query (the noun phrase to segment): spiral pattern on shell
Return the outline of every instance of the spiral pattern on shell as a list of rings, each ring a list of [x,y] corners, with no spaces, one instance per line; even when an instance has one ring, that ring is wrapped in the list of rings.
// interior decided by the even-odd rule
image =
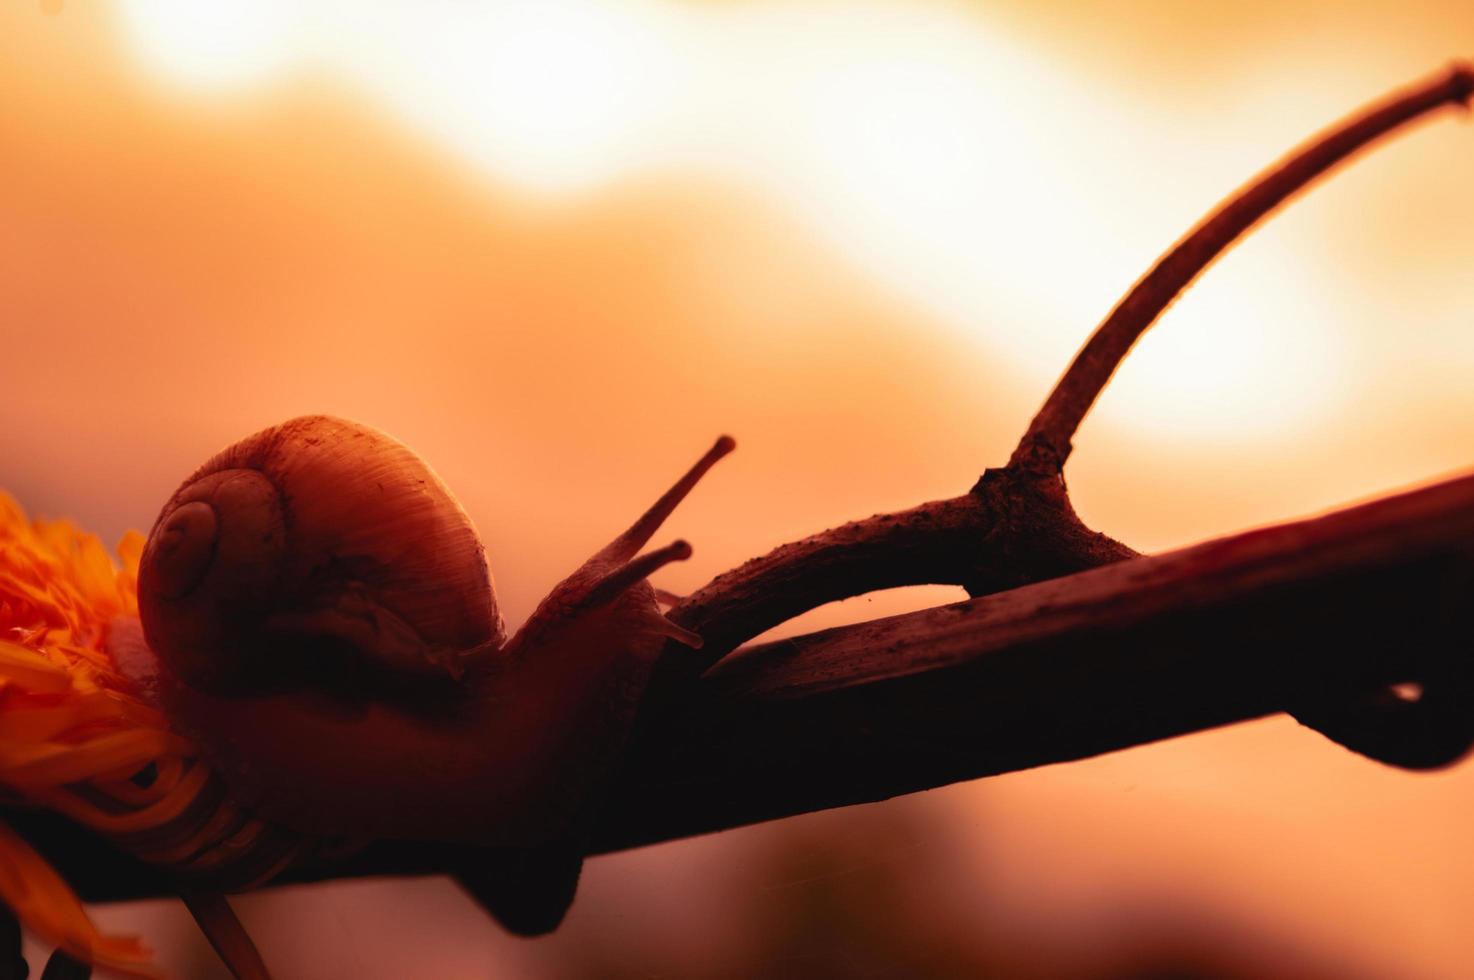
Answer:
[[[312,666],[313,657],[331,655],[395,674],[456,678],[473,652],[502,646],[505,636],[484,552],[470,519],[428,465],[404,445],[367,425],[325,416],[307,416],[266,429],[221,451],[191,475],[163,508],[149,538],[140,567],[140,613],[150,648],[187,684],[218,693],[246,691]]]

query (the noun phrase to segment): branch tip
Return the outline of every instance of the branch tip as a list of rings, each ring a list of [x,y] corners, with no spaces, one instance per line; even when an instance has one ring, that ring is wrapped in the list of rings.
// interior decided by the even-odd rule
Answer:
[[[1450,92],[1450,100],[1456,102],[1466,109],[1470,109],[1470,102],[1474,95],[1474,62],[1461,60],[1457,60],[1451,66],[1448,81]]]

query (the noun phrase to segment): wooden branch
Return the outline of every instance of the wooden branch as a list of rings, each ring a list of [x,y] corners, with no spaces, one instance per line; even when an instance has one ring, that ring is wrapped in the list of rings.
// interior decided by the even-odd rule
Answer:
[[[1474,67],[1457,63],[1437,79],[1395,94],[1356,115],[1258,177],[1212,213],[1158,261],[1109,314],[1079,352],[1044,403],[1015,450],[1008,466],[1043,474],[1060,472],[1070,452],[1072,435],[1134,343],[1178,295],[1231,244],[1279,204],[1336,165],[1380,137],[1430,111],[1445,105],[1467,105],[1474,92]]]
[[[948,783],[1092,755],[1280,711],[1312,694],[1359,691],[1420,679],[1447,655],[1465,656],[1470,589],[1474,586],[1474,480],[1473,475],[1318,518],[1245,533],[1159,556],[1140,558],[966,602],[741,650],[707,673],[684,704],[638,745],[596,833],[598,851],[616,850],[829,807],[872,801]],[[46,812],[6,814],[90,900],[119,899],[173,893],[179,885]],[[296,869],[286,881],[365,875],[444,872],[466,858],[464,848],[382,843],[340,863]]]
[[[1396,97],[1323,138],[1239,194],[1168,253],[1099,327],[1047,400],[1006,467],[987,471],[967,495],[860,521],[787,545],[720,578],[671,610],[673,619],[707,637],[704,656],[664,657],[628,761],[595,831],[595,850],[616,850],[1100,753],[1287,709],[1342,743],[1390,761],[1413,766],[1445,764],[1474,741],[1474,657],[1466,657],[1468,596],[1474,588],[1474,475],[1334,514],[1147,558],[1081,524],[1070,505],[1061,474],[1075,429],[1137,337],[1212,259],[1296,189],[1380,135],[1440,105],[1470,101],[1474,70],[1460,65],[1439,80]],[[47,811],[2,812],[87,899],[102,900],[173,894],[200,884],[173,879]],[[712,667],[717,659],[757,633],[821,603],[879,588],[928,582],[957,583],[981,599],[742,650]],[[485,860],[470,847],[381,842],[336,862],[294,867],[283,882],[366,875],[439,873]],[[1423,683],[1425,696],[1414,705],[1387,703],[1391,684]],[[1432,728],[1433,737],[1406,737],[1409,726]]]
[[[1312,692],[1361,691],[1421,678],[1442,655],[1465,655],[1474,557],[1474,475],[1323,517],[1229,537],[1161,556],[1141,558],[988,597],[739,651],[705,676],[698,698],[673,718],[663,741],[637,757],[601,830],[603,848],[626,847],[829,807],[872,801],[948,783],[1092,755],[1282,710]]]
[[[1328,132],[1265,173],[1221,205],[1161,258],[1122,300],[1082,347],[1031,423],[1006,467],[988,470],[966,496],[856,521],[780,548],[719,577],[670,611],[675,622],[702,634],[707,643],[699,655],[668,647],[653,700],[682,695],[681,686],[745,640],[821,604],[884,588],[918,584],[960,584],[975,597],[1136,556],[1128,546],[1088,528],[1076,517],[1061,479],[1076,428],[1137,339],[1205,267],[1263,217],[1297,191],[1376,139],[1442,105],[1466,105],[1474,94],[1474,67],[1457,63],[1438,78],[1391,95]]]
[[[702,650],[672,649],[664,665],[679,678],[688,679],[705,670],[742,643],[802,613],[826,603],[882,589],[921,584],[964,585],[972,595],[987,594],[1137,556],[1128,546],[1086,527],[1078,519],[1059,480],[1046,480],[1008,470],[990,470],[968,494],[853,522],[780,547],[721,575],[671,610],[673,620],[704,637]]]

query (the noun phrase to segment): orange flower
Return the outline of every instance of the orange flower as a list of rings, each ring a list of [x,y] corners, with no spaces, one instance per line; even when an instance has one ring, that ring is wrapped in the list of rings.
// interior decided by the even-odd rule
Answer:
[[[0,491],[0,793],[22,805],[50,808],[105,833],[124,823],[147,823],[182,785],[198,789],[204,777],[182,778],[198,766],[192,744],[170,730],[161,713],[133,697],[103,647],[107,625],[116,616],[137,614],[137,569],[145,539],[130,531],[119,544],[120,569],[97,538],[64,521],[29,521],[15,500]],[[137,976],[156,976],[148,949],[136,938],[101,935],[90,921],[77,896],[35,850],[9,828],[0,823],[0,898],[33,934],[78,958]],[[146,786],[133,780],[142,770],[156,774]]]

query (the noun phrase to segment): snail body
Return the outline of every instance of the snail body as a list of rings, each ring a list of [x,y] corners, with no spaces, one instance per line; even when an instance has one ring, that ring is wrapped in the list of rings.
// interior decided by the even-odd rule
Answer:
[[[273,825],[304,837],[446,841],[500,848],[537,848],[577,835],[616,762],[655,660],[669,638],[696,647],[700,639],[664,617],[647,576],[691,553],[684,541],[636,554],[706,471],[735,445],[725,436],[635,524],[556,586],[516,635],[507,638],[481,542],[471,521],[442,482],[418,456],[380,431],[349,421],[313,415],[250,436],[209,459],[166,503],[148,538],[139,571],[139,610],[146,647],[120,662],[203,751],[233,800]]]

